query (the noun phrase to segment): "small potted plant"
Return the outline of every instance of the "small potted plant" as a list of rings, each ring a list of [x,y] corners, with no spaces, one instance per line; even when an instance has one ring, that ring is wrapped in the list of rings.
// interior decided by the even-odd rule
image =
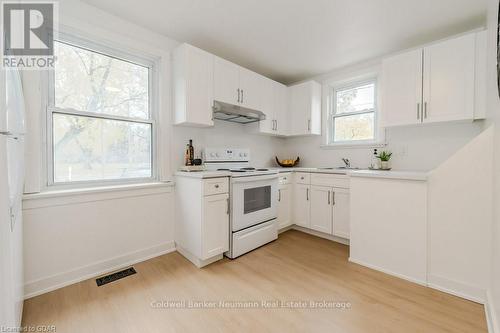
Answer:
[[[382,151],[378,156],[377,154],[377,158],[380,159],[380,169],[383,170],[390,170],[390,161],[392,154],[392,152],[386,151]]]

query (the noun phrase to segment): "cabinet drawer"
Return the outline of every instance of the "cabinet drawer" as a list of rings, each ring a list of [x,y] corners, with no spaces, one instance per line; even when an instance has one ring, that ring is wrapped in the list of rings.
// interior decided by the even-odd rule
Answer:
[[[306,173],[298,172],[295,176],[295,182],[299,184],[310,184],[311,179],[311,175],[310,173]]]
[[[228,193],[229,186],[229,182],[227,177],[222,177],[224,178],[217,178],[207,179],[203,181],[203,185],[204,189],[203,192],[205,196],[219,194]]]
[[[283,185],[288,184],[290,184],[292,181],[292,177],[293,173],[288,172],[286,173],[280,173],[279,178],[279,184]]]
[[[311,180],[310,180],[312,185],[327,186],[341,188],[349,188],[349,176],[345,175],[324,174],[318,173],[313,173],[315,174],[311,174]]]

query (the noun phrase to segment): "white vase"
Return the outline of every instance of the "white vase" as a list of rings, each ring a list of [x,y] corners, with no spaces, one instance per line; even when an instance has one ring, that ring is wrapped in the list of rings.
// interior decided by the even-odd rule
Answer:
[[[381,161],[380,164],[380,169],[385,170],[391,169],[390,168],[390,162],[388,161]]]

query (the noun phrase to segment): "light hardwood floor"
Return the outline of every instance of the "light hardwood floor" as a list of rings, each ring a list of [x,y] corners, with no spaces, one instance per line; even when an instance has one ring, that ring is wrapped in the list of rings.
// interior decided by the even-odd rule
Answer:
[[[138,274],[98,288],[92,279],[25,301],[23,324],[31,326],[42,325],[55,325],[58,333],[67,332],[235,332],[416,332],[487,332],[483,306],[368,269],[348,262],[348,247],[296,231],[287,231],[276,241],[234,260],[225,259],[199,270],[176,252],[135,265]],[[151,303],[175,301],[231,301],[254,302],[260,305],[261,301],[317,301],[350,302],[350,308],[338,309],[285,308],[230,308],[178,309],[154,308]]]

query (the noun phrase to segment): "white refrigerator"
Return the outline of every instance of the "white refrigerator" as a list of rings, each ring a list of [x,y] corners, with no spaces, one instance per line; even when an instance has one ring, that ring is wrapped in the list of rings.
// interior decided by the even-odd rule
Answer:
[[[22,211],[22,198],[24,186],[24,145],[25,123],[24,117],[25,109],[22,85],[19,73],[15,70],[0,70],[0,223],[0,296],[0,328],[20,327],[21,321],[24,294],[23,259],[23,234]]]

